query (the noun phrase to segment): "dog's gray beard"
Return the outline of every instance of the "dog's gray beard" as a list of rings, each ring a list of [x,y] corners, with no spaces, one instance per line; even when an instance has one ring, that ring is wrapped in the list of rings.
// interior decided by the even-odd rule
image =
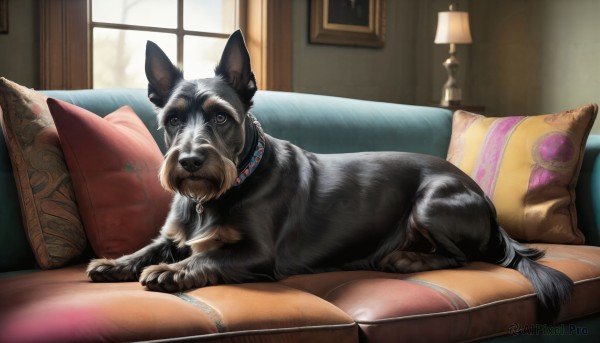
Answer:
[[[234,182],[237,176],[237,169],[234,163],[230,160],[215,152],[208,150],[206,159],[202,168],[194,175],[198,179],[191,179],[191,175],[180,166],[178,161],[179,154],[177,149],[171,149],[167,153],[159,171],[159,179],[161,184],[164,189],[172,193],[178,193],[199,202],[204,202],[218,198],[228,190]]]

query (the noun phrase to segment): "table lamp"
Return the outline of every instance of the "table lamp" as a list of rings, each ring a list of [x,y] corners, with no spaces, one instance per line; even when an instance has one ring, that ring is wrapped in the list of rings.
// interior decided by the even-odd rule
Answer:
[[[442,98],[440,104],[443,106],[459,105],[462,99],[461,89],[456,78],[457,73],[459,66],[459,62],[456,56],[456,44],[467,44],[472,42],[469,24],[468,12],[459,11],[455,11],[451,3],[448,11],[438,13],[438,19],[437,30],[434,42],[437,44],[450,44],[449,51],[450,56],[443,62],[448,74],[448,79],[442,89]]]

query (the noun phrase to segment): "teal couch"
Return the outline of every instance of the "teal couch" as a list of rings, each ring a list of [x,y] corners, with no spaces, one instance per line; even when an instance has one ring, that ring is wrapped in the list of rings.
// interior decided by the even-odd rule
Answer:
[[[542,262],[568,274],[576,284],[572,300],[563,310],[556,327],[535,323],[535,297],[528,282],[515,271],[476,261],[462,268],[410,274],[394,274],[368,271],[340,272],[294,276],[280,282],[215,286],[174,294],[148,292],[138,283],[91,283],[85,275],[85,264],[92,254],[86,253],[66,267],[53,270],[39,270],[24,233],[10,161],[3,137],[0,139],[0,343],[11,341],[78,342],[89,341],[274,342],[434,342],[482,340],[524,342],[600,342],[600,176],[600,136],[592,135],[588,140],[577,190],[579,224],[586,237],[586,246],[535,244],[549,252]],[[413,151],[445,158],[451,134],[451,113],[445,109],[363,101],[304,94],[258,91],[252,111],[270,135],[287,140],[313,152],[330,153],[376,150]],[[68,101],[103,116],[123,105],[130,105],[142,119],[164,152],[162,132],[158,131],[152,105],[147,99],[145,90],[116,90],[44,91],[46,95]]]

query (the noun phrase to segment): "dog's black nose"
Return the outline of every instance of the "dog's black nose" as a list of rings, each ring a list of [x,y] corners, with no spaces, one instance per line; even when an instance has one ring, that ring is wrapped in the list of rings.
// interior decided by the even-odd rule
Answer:
[[[181,155],[178,162],[185,170],[191,173],[198,171],[201,167],[204,161],[204,159],[198,155],[194,155],[184,154],[185,155]]]

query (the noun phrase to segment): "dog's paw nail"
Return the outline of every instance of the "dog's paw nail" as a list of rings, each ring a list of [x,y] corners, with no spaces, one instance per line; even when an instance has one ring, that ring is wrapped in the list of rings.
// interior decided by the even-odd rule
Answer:
[[[159,265],[147,267],[143,272],[140,278],[140,283],[148,289],[152,291],[169,292],[174,292],[182,290],[182,283],[178,282],[182,276],[182,272],[172,265],[161,264]]]
[[[97,259],[90,262],[87,269],[87,274],[90,279],[95,282],[107,282],[130,281],[134,281],[136,278],[135,266],[133,265],[120,263],[115,260],[103,259]]]

